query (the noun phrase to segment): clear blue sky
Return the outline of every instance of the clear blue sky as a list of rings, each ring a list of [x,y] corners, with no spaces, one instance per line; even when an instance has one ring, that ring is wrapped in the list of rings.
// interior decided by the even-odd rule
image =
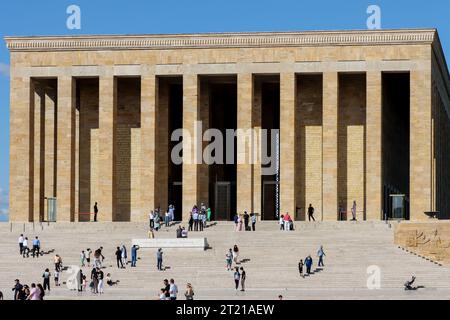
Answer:
[[[366,10],[369,5],[373,4],[381,6],[383,29],[433,27],[438,28],[446,54],[450,49],[450,2],[446,0],[385,0],[381,1],[349,0],[316,0],[312,1],[296,0],[222,0],[193,0],[189,1],[173,0],[156,1],[152,0],[103,1],[99,0],[41,0],[37,1],[7,0],[0,3],[0,36],[11,35],[51,35],[74,34],[114,34],[169,33],[246,31],[330,30],[337,29],[365,29],[367,17]],[[5,66],[10,65],[8,52],[4,44],[0,46],[0,216],[7,211],[9,134],[9,80],[5,73]],[[81,30],[67,30],[66,25],[66,8],[73,3],[81,7]]]

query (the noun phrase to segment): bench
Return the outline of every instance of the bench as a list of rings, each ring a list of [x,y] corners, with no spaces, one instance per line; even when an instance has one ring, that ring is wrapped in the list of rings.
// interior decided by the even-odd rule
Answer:
[[[204,250],[208,247],[207,238],[168,238],[164,239],[158,238],[154,238],[152,239],[132,239],[132,245],[137,245],[141,248],[149,248],[156,249],[160,248],[167,249],[187,249]]]

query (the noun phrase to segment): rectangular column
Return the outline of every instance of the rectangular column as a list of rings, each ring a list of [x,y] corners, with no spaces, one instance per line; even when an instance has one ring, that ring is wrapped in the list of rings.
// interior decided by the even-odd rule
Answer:
[[[58,78],[57,102],[57,142],[56,161],[57,221],[74,221],[75,211],[74,213],[75,205],[75,106],[74,102],[75,90],[72,77],[68,76],[63,76]]]
[[[262,85],[261,81],[254,81],[253,98],[253,109],[252,113],[253,115],[253,128],[255,131],[256,136],[254,138],[255,148],[259,153],[254,163],[253,168],[253,212],[259,214],[258,219],[260,219],[262,214],[261,199],[262,195],[262,191],[261,176],[262,172],[261,163],[261,135],[262,121],[261,117],[262,99]]]
[[[252,197],[253,193],[253,167],[252,163],[253,159],[253,149],[252,120],[252,106],[253,102],[252,97],[253,93],[252,74],[246,74],[238,74],[237,83],[237,94],[238,98],[237,105],[237,163],[236,167],[237,173],[237,181],[236,185],[237,199],[237,213],[243,213],[244,211],[253,212],[253,201]]]
[[[141,78],[141,178],[141,212],[140,214],[142,219],[146,218],[149,212],[155,208],[155,189],[156,191],[155,178],[156,148],[156,79],[155,75],[143,75]]]
[[[182,205],[183,211],[182,215],[183,221],[187,221],[189,218],[189,213],[195,204],[200,205],[198,197],[198,166],[195,160],[199,160],[194,147],[195,142],[194,140],[196,136],[194,126],[195,122],[199,119],[200,114],[199,109],[198,93],[199,87],[197,74],[183,74],[183,124],[184,134],[189,136],[183,136],[183,146],[182,193]]]
[[[46,83],[40,84],[43,88],[42,96],[44,107],[44,126],[43,130],[44,140],[44,157],[43,161],[44,173],[44,197],[57,197],[56,190],[56,151],[55,147],[57,146],[56,135],[56,123],[57,93],[53,90],[57,90],[57,88],[49,87],[46,88]],[[47,213],[47,201],[46,200],[44,206],[45,216]]]
[[[45,159],[43,151],[44,151],[44,120],[45,106],[42,91],[37,88],[33,85],[32,93],[34,98],[32,101],[34,112],[34,184],[34,217],[33,221],[42,221],[44,217],[44,163]]]
[[[432,138],[432,123],[431,114],[432,110],[431,83],[431,71],[412,71],[410,74],[410,168],[410,220],[425,220],[429,218],[423,212],[432,210],[432,160],[431,147],[433,143]]]
[[[297,123],[296,110],[296,77],[295,73],[281,73],[280,76],[280,201],[280,214],[284,214],[289,213],[290,216],[294,218],[296,213],[297,197],[296,168],[297,143],[296,138]]]
[[[337,167],[338,169],[337,159],[338,109],[338,72],[325,72],[323,75],[323,146],[322,159],[323,163],[322,168],[323,172],[322,177],[323,180],[322,185],[322,220],[329,221],[337,220]]]
[[[92,201],[93,203],[98,202],[99,213],[98,218],[99,221],[112,221],[114,218],[114,163],[114,150],[115,130],[117,118],[116,95],[117,95],[116,84],[116,79],[111,75],[101,75],[99,82],[99,136],[98,140],[99,146],[99,155],[98,159],[99,167],[99,198]]]
[[[366,73],[367,91],[366,120],[366,166],[365,170],[366,174],[366,220],[380,220],[382,217],[381,211],[382,199],[382,73],[379,71],[370,71]]]
[[[168,204],[168,174],[169,170],[168,166],[169,158],[169,138],[168,134],[169,122],[169,83],[159,78],[157,92],[158,92],[156,110],[157,125],[156,130],[156,185],[157,185],[155,198],[156,202],[155,205],[163,210],[167,210]]]
[[[30,108],[30,103],[33,96],[29,77],[20,77],[12,75],[10,81],[10,169],[9,192],[9,215],[10,221],[17,221],[21,222],[32,221],[33,217],[32,201],[33,193],[33,180],[31,176],[32,157],[31,154],[33,149],[31,142],[32,135],[30,123],[32,116]]]

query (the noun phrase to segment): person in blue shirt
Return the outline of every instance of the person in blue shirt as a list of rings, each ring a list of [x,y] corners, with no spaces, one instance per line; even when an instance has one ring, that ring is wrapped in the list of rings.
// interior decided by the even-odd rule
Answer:
[[[33,245],[33,258],[35,257],[39,257],[40,251],[40,239],[39,241],[38,236],[36,236],[32,243]]]
[[[310,255],[308,255],[305,259],[306,270],[308,275],[311,273],[311,269],[313,262],[313,261]]]
[[[137,250],[139,250],[139,246],[135,245],[133,245],[131,249],[131,267],[136,267],[137,257]]]
[[[325,252],[324,254],[323,246],[320,246],[319,251],[318,249],[317,256],[319,257],[318,266],[324,266],[323,259],[324,256],[326,256]]]

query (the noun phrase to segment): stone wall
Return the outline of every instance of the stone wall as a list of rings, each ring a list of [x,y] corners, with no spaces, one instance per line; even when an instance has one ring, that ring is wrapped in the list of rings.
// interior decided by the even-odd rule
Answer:
[[[394,240],[395,244],[418,254],[423,255],[433,260],[442,262],[447,264],[450,263],[450,221],[444,221],[430,220],[430,222],[401,222],[395,226],[395,233]]]

